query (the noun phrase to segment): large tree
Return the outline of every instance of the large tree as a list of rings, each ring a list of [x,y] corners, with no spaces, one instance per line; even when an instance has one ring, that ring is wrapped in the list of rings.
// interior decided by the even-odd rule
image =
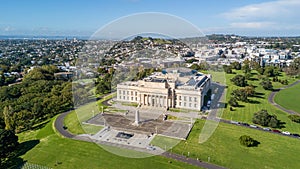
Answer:
[[[239,139],[241,145],[248,147],[251,147],[256,145],[257,143],[255,142],[258,142],[254,140],[254,139],[247,135],[242,135]]]
[[[249,100],[248,101],[248,96],[246,92],[241,89],[235,89],[237,90],[233,90],[231,94],[232,97],[237,100],[244,102],[248,102]]]
[[[271,115],[267,112],[268,111],[263,109],[255,113],[254,114],[254,115],[252,119],[252,122],[256,124],[258,124],[264,126],[268,126],[274,128],[279,127],[280,121],[278,120],[276,115]]]
[[[269,78],[265,78],[261,80],[263,81],[259,84],[263,86],[262,87],[266,90],[273,90],[273,86],[271,80],[270,82]]]
[[[230,78],[231,82],[232,82],[236,85],[242,87],[243,87],[247,86],[247,82],[245,76],[241,75],[236,75],[236,76],[231,79]]]
[[[233,107],[238,107],[239,105],[237,99],[233,97],[230,97],[229,101],[228,102],[229,105]]]

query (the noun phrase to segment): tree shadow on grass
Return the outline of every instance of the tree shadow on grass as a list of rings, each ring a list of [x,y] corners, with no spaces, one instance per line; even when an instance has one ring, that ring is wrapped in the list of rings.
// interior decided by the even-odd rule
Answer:
[[[273,89],[270,91],[277,92],[278,92],[282,89]]]
[[[252,104],[259,104],[262,103],[256,100],[249,100],[248,102]]]
[[[285,124],[287,123],[279,120],[278,127],[276,127],[280,129],[285,128]]]
[[[255,93],[253,96],[249,96],[251,97],[260,98],[264,98],[265,93],[264,95],[264,93],[256,92]]]
[[[256,78],[251,77],[251,78],[248,79],[251,81],[258,81],[260,79]]]
[[[244,105],[240,105],[240,104],[236,106],[231,106],[234,108],[242,108],[246,106]]]
[[[28,141],[23,142],[19,145],[18,150],[18,154],[19,156],[23,155],[27,152],[33,148],[38,144],[41,142],[38,140],[30,140]]]
[[[261,144],[259,141],[255,140],[253,140],[253,143],[251,147],[258,147],[259,144]]]
[[[17,150],[15,152],[15,156],[10,158],[6,163],[4,167],[7,168],[22,168],[26,161],[23,160],[20,156],[24,155],[25,154],[30,150],[36,146],[41,141],[37,140],[30,140],[28,141],[22,142],[22,143],[18,145]]]

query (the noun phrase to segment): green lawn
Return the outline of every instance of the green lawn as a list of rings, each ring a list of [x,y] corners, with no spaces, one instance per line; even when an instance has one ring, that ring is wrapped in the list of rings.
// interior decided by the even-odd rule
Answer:
[[[297,112],[300,113],[300,93],[300,84],[298,84],[296,85],[291,87],[280,91],[276,94],[275,98],[274,98],[276,103],[277,103],[283,107],[287,109],[289,109]]]
[[[84,105],[78,108],[67,115],[65,119],[64,124],[72,134],[82,134],[86,133],[90,134],[94,134],[103,128],[102,126],[98,126],[86,124],[82,124],[82,122],[84,122],[96,115],[102,112],[102,107],[104,111],[105,112],[108,108],[107,106],[102,104],[102,102],[111,98],[115,96],[115,92],[111,94],[98,101],[95,101]]]
[[[268,97],[271,92],[272,91],[267,91],[262,88],[259,84],[261,81],[257,79],[261,79],[254,70],[251,72],[256,73],[252,76],[258,80],[251,80],[253,81],[248,80],[248,84],[252,84],[252,85],[256,86],[255,90],[259,94],[255,97],[250,97],[249,99],[257,103],[249,103],[239,102],[239,104],[243,106],[242,107],[234,108],[234,111],[230,111],[230,106],[227,106],[223,113],[223,118],[242,122],[252,123],[252,118],[254,113],[262,109],[266,109],[270,114],[274,114],[282,121],[286,123],[284,128],[281,130],[286,130],[291,132],[300,133],[300,124],[297,124],[293,122],[287,117],[289,115],[284,112],[278,109],[272,105],[268,102]],[[235,89],[240,88],[236,86],[229,80],[232,78],[236,75],[238,74],[242,74],[241,71],[236,71],[235,70],[236,74],[226,74],[226,83],[228,87],[226,97],[226,101],[227,103],[230,97],[230,93]],[[278,78],[283,79],[288,79],[290,84],[296,81],[298,79],[293,79],[286,76],[282,72],[283,76]],[[273,82],[273,85],[277,88],[282,87],[283,85],[277,82]]]
[[[229,124],[221,123],[211,137],[205,143],[199,144],[199,135],[204,124],[205,120],[198,120],[195,124],[187,140],[185,141],[181,141],[177,146],[172,149],[172,152],[185,155],[187,156],[189,151],[190,156],[194,158],[198,158],[203,161],[208,161],[208,157],[210,157],[210,162],[233,169],[251,168],[300,168],[299,157],[298,155],[300,150],[300,139],[291,138],[274,134]],[[242,135],[248,135],[261,143],[256,147],[248,148],[240,145],[239,138]]]
[[[65,117],[64,124],[68,129],[68,131],[72,133],[77,135],[80,134],[86,134],[84,133],[94,134],[101,130],[103,128],[102,126],[98,126],[86,124],[82,124],[78,119],[77,115],[75,111],[73,111],[70,113]]]
[[[107,168],[145,168],[145,166],[148,168],[196,168],[192,166],[184,163],[179,162],[159,156],[138,159],[136,158],[127,158],[118,156],[110,153],[106,151],[99,146],[93,143],[86,142],[63,138],[56,133],[53,129],[53,122],[55,118],[45,126],[41,129],[33,131],[24,132],[19,135],[19,141],[25,144],[31,141],[35,140],[39,140],[38,144],[22,156],[23,160],[26,160],[30,163],[37,164],[54,168]],[[135,153],[132,151],[126,150],[127,153]]]

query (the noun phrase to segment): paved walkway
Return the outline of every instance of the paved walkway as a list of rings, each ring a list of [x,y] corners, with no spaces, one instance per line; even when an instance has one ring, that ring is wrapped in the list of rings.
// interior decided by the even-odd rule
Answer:
[[[297,81],[291,84],[281,88],[280,89],[276,89],[273,91],[272,92],[269,96],[268,99],[269,103],[270,103],[281,110],[289,114],[295,114],[300,115],[300,113],[298,112],[292,111],[294,110],[289,110],[281,106],[276,103],[275,103],[274,99],[276,94],[281,90],[297,85],[299,82],[300,84],[300,80]]]
[[[212,164],[204,162],[191,158],[187,158],[187,157],[172,153],[168,152],[165,152],[159,155],[169,158],[173,158],[172,159],[190,164],[196,166],[204,168],[213,169],[224,169],[224,167],[219,166]],[[94,142],[90,137],[82,135],[83,136],[80,136],[74,135],[64,128],[63,122],[66,115],[72,111],[68,111],[68,112],[63,113],[58,116],[54,124],[55,127],[58,132],[65,137],[68,138],[72,139],[85,141],[90,142]],[[121,146],[117,144],[113,144],[108,142],[105,142],[97,141],[97,143],[104,144],[106,145],[119,147]],[[122,148],[125,148],[134,150],[141,151],[141,149],[123,145],[121,145]]]

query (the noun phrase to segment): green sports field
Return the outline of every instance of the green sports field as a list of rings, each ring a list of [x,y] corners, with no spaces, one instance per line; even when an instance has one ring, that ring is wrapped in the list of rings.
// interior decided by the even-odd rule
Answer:
[[[300,83],[296,85],[286,89],[279,91],[276,95],[274,99],[276,103],[287,109],[289,109],[297,112],[300,113]]]

